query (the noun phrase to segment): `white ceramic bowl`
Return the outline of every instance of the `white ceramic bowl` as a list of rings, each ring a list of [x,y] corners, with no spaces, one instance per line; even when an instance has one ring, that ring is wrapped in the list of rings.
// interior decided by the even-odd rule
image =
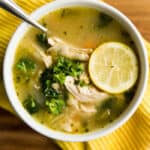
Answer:
[[[128,107],[115,121],[103,128],[89,133],[76,135],[55,131],[46,127],[46,126],[42,125],[34,120],[27,112],[23,107],[18,98],[16,94],[12,76],[12,68],[14,60],[15,51],[21,39],[29,28],[30,28],[30,25],[23,23],[19,26],[17,30],[13,36],[9,44],[5,55],[3,69],[4,67],[3,73],[4,83],[7,94],[9,98],[9,100],[13,107],[16,112],[23,121],[36,131],[50,138],[52,138],[65,141],[87,141],[96,138],[101,137],[113,131],[118,128],[130,118],[133,114],[139,105],[142,99],[145,90],[148,77],[148,67],[147,54],[145,46],[143,41],[139,33],[136,28],[127,17],[114,8],[102,2],[99,2],[95,0],[83,0],[85,1],[77,0],[72,0],[68,1],[62,0],[57,0],[59,1],[52,2],[45,5],[37,10],[30,16],[36,20],[38,20],[43,16],[47,14],[47,13],[59,8],[65,7],[76,6],[81,6],[94,8],[103,12],[111,16],[123,25],[125,29],[129,32],[137,47],[137,53],[139,57],[140,67],[140,76],[137,90],[135,95],[133,99]]]

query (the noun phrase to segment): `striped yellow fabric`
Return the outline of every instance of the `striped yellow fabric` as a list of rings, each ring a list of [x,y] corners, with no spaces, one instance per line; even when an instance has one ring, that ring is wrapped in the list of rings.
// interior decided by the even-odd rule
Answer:
[[[123,126],[112,133],[102,138],[90,141],[86,143],[79,142],[73,143],[75,142],[68,142],[56,141],[57,144],[64,150],[150,150],[150,92],[150,76],[149,78],[147,90],[140,106],[131,119],[125,124]],[[10,112],[14,113],[9,103],[3,87],[2,78],[2,62],[6,47],[12,35],[16,29],[20,22],[18,19],[5,11],[1,9],[0,10],[0,107],[10,111]],[[15,0],[17,4],[21,6],[25,11],[29,13],[44,4],[51,1],[52,0]],[[149,60],[150,60],[150,45],[147,41],[145,43],[147,47]]]
[[[86,146],[85,144],[87,143],[79,142],[68,142],[56,141],[56,142],[62,150],[86,150],[84,149],[88,150],[86,148]]]

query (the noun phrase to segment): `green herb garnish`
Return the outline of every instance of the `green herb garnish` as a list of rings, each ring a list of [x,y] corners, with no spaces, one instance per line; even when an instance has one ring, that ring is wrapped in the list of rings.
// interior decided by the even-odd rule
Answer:
[[[58,93],[52,86],[53,81],[53,77],[51,69],[46,69],[43,73],[40,78],[41,87],[43,95],[47,98],[49,99],[54,98],[59,98],[61,94],[62,93]]]
[[[61,84],[64,84],[65,80],[66,77],[64,73],[55,73],[53,77],[55,77],[53,79],[57,82]]]
[[[46,99],[45,104],[48,108],[49,112],[50,112],[53,114],[59,114],[61,111],[64,106],[65,108],[65,100],[67,96],[67,95],[64,89],[64,83],[67,75],[68,76],[79,77],[80,75],[83,71],[83,66],[80,62],[68,59],[64,57],[60,56],[56,59],[56,61],[53,65],[53,66],[43,72],[40,78],[41,88],[43,94],[45,98]],[[59,91],[53,88],[52,84],[54,83],[58,83],[61,88]]]
[[[18,70],[25,74],[29,73],[34,72],[36,65],[30,58],[26,57],[21,57],[23,58],[20,58],[18,62],[17,61],[16,66],[17,70]]]
[[[65,35],[67,35],[67,32],[65,31],[62,33]]]
[[[25,78],[25,81],[29,81],[30,80],[30,76],[35,72],[36,65],[35,62],[28,57],[21,57],[18,61],[15,66],[18,71],[20,72],[23,77],[24,80]],[[17,82],[20,82],[21,78],[20,74],[18,79],[17,77]]]
[[[60,17],[63,18],[71,15],[75,15],[77,12],[76,11],[69,8],[65,8],[61,10]]]
[[[102,28],[110,24],[113,20],[113,18],[103,13],[100,13],[98,17],[99,17],[98,20],[97,26],[98,28]]]
[[[35,62],[28,57],[21,57],[18,61],[15,66],[16,70],[19,71],[17,76],[16,81],[19,82],[21,81],[22,78],[23,80],[24,81],[28,82],[29,81],[31,76],[32,76],[35,71],[36,66]]]
[[[56,115],[60,114],[65,106],[65,101],[61,99],[50,99],[52,100],[47,100],[46,99],[45,104],[49,112],[55,115]]]
[[[41,46],[44,48],[48,49],[51,45],[48,43],[48,37],[46,33],[38,33],[37,35],[36,33],[36,38],[38,42],[40,45]]]
[[[65,81],[66,76],[70,76],[68,75],[75,77],[79,77],[83,71],[83,66],[80,62],[71,60],[61,56],[59,57],[58,57],[55,64],[50,68],[45,70],[42,74],[40,78],[40,82],[42,86],[42,91],[43,93],[46,97],[52,95],[51,93],[55,93],[56,96],[60,94],[56,94],[58,92],[54,90],[51,85],[53,84],[51,83],[57,83],[61,85],[63,85]],[[57,98],[53,96],[52,96],[52,98]]]
[[[134,95],[134,91],[135,90],[131,89],[130,90],[125,92],[124,95],[124,96],[126,100],[127,105],[129,102],[130,104],[130,102],[132,99]]]
[[[75,80],[75,84],[81,86],[82,87],[90,85],[84,82],[86,81],[81,80],[77,79],[79,80]]]
[[[130,38],[130,36],[128,32],[124,30],[122,30],[121,33],[122,36],[128,39]]]
[[[106,109],[111,109],[115,106],[117,98],[115,97],[111,97],[109,98],[103,102],[102,106],[101,107],[101,108]]]
[[[68,76],[79,77],[83,71],[83,65],[78,61],[74,61],[61,56],[59,56],[56,63],[53,67],[53,73],[54,77],[53,75],[54,78],[53,79],[57,82],[61,84],[63,84],[65,80],[65,77]]]
[[[30,114],[33,114],[39,111],[39,106],[35,99],[31,96],[28,96],[27,99],[24,100],[23,105]]]

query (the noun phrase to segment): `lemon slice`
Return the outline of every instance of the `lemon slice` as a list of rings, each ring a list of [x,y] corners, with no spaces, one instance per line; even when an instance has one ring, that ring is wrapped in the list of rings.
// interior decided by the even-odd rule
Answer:
[[[107,92],[116,94],[124,92],[131,88],[135,83],[138,77],[138,60],[133,50],[128,46],[124,44],[117,42],[109,42],[101,45],[93,52],[90,58],[89,63],[89,72],[91,79],[96,86],[101,89]]]

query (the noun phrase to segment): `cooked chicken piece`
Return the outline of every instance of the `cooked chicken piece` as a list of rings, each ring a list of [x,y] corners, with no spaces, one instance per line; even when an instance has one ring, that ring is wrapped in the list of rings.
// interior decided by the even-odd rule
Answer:
[[[36,55],[38,55],[36,56],[41,58],[41,59],[44,63],[47,69],[48,68],[52,65],[52,56],[48,55],[39,47],[34,44],[31,46],[33,46],[37,53]],[[40,56],[38,56],[39,54]]]
[[[49,38],[48,39],[48,43],[52,46],[54,46],[59,43],[60,44],[66,45],[71,48],[77,51],[80,51],[81,53],[81,51],[89,54],[92,53],[93,49],[91,48],[79,48],[72,45],[64,41],[57,37],[51,37]]]
[[[69,96],[67,103],[68,105],[73,107],[78,111],[80,111],[79,101],[74,98],[70,93]]]
[[[69,76],[67,76],[65,82],[65,86],[70,93],[79,101],[83,103],[90,103],[103,101],[103,100],[107,99],[110,95],[103,92],[101,92],[95,88],[95,87],[91,85],[82,87],[79,86],[74,83],[75,81],[73,77]]]
[[[92,114],[97,112],[96,107],[95,109],[95,105],[89,104],[88,105],[84,103],[85,104],[80,104],[80,110],[86,113],[92,113]]]
[[[68,105],[72,107],[74,107],[77,112],[81,112],[84,113],[82,112],[89,113],[93,113],[91,114],[96,113],[96,109],[95,104],[91,103],[93,104],[89,103],[91,104],[83,103],[81,102],[76,99],[75,98],[75,97],[70,94],[69,97],[68,101],[67,102]]]
[[[74,47],[74,46],[67,43],[56,37],[52,37],[48,39],[48,42],[52,47],[48,49],[48,52],[52,54],[58,55],[58,54],[71,59],[83,61],[88,61],[89,57],[89,54],[94,50],[90,49],[87,49]]]
[[[47,56],[44,52],[39,50],[39,54],[40,54],[43,61],[46,67],[49,68],[52,64],[52,56]]]

